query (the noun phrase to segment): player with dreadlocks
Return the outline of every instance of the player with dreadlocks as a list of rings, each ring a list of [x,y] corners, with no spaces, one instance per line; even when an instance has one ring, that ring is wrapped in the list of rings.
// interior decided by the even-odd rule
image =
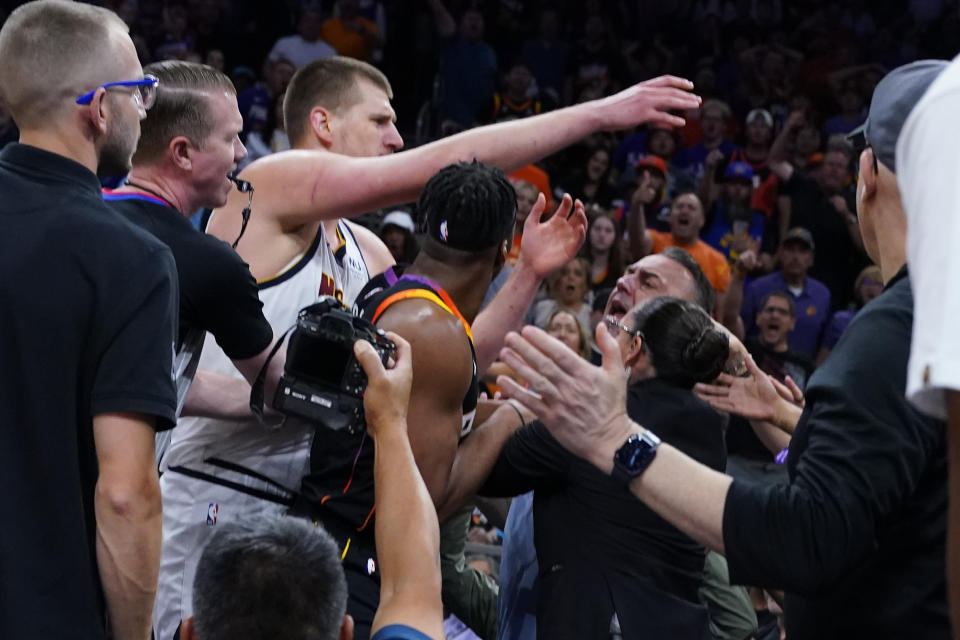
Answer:
[[[369,281],[355,302],[361,314],[379,327],[404,337],[412,346],[413,382],[407,419],[412,452],[442,521],[470,497],[461,488],[476,485],[467,475],[485,477],[508,436],[522,424],[511,405],[479,403],[476,359],[470,326],[478,312],[488,285],[503,265],[510,248],[516,211],[516,192],[499,169],[473,161],[446,166],[428,181],[416,205],[425,237],[419,257],[402,273],[395,267]],[[320,523],[341,543],[350,594],[348,610],[360,626],[376,611],[378,592],[373,530],[374,480],[373,472],[374,444],[366,435],[351,435],[346,430],[326,432],[311,451],[310,472],[302,483],[299,501],[292,511]],[[566,196],[556,215],[566,217],[572,211],[586,231],[582,205]]]

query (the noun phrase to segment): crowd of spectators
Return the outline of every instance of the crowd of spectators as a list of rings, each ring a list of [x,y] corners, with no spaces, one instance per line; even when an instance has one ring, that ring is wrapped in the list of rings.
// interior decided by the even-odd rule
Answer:
[[[666,246],[680,245],[693,253],[719,293],[714,313],[730,328],[756,337],[755,316],[762,295],[774,289],[791,292],[797,327],[788,335],[791,347],[820,362],[863,300],[861,271],[870,264],[859,239],[852,197],[856,178],[852,148],[843,137],[862,123],[870,94],[885,70],[917,57],[949,57],[959,15],[950,2],[830,3],[818,1],[575,2],[427,0],[402,4],[365,0],[262,3],[219,0],[165,2],[105,1],[128,23],[142,63],[170,58],[204,62],[229,74],[237,88],[249,161],[291,147],[284,130],[282,103],[287,84],[297,68],[315,59],[341,54],[372,62],[384,70],[395,88],[398,126],[409,146],[481,124],[525,117],[607,94],[666,72],[692,78],[705,103],[679,131],[647,126],[620,134],[598,132],[514,176],[516,186],[528,181],[552,200],[568,192],[588,205],[592,231],[582,253],[589,268],[582,313],[572,301],[563,305],[585,319],[595,292],[613,287],[626,264]],[[384,230],[402,262],[411,262],[415,250],[410,225],[394,216]],[[16,128],[0,101],[0,145],[16,138]],[[368,217],[368,225],[379,231],[385,211]],[[544,322],[550,312],[544,306],[533,319]],[[801,244],[810,250],[798,259],[793,249]]]

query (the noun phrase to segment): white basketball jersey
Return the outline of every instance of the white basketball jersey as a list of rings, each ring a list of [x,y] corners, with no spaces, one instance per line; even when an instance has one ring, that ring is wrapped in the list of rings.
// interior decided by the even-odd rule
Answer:
[[[263,312],[277,338],[295,324],[299,311],[324,296],[334,296],[351,308],[357,296],[370,277],[355,237],[345,222],[340,220],[332,248],[321,224],[310,248],[278,275],[259,284]],[[263,469],[261,461],[275,453],[286,453],[301,446],[306,453],[313,428],[290,417],[279,431],[271,432],[252,417],[244,420],[221,420],[191,417],[181,418],[172,433],[172,440],[161,464],[161,471],[173,466],[195,466],[213,455],[255,469],[288,486],[296,486],[303,469]],[[207,333],[199,364],[200,369],[241,378],[240,374],[217,344],[212,335]]]

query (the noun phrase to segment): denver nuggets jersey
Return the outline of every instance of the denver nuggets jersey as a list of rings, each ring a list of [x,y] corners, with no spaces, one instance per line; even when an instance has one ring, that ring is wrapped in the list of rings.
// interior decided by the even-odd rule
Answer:
[[[310,247],[277,276],[259,283],[263,313],[278,337],[295,323],[300,309],[316,302],[321,296],[332,295],[350,307],[370,276],[355,238],[345,221],[337,223],[335,243],[328,243],[323,225],[319,226],[316,236]],[[299,446],[306,457],[312,426],[290,418],[279,432],[269,432],[252,416],[244,420],[222,420],[190,417],[181,419],[172,434],[172,441],[161,465],[161,470],[180,465],[195,466],[210,457],[221,457],[263,473],[288,487],[297,485],[304,468],[265,469],[260,462],[274,453],[287,454]],[[240,374],[209,333],[207,333],[198,368],[239,378]]]

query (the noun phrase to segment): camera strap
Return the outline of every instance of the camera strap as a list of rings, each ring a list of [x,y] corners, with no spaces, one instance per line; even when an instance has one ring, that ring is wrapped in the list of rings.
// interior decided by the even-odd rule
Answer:
[[[277,428],[282,425],[286,416],[281,416],[279,423],[268,422],[264,417],[264,404],[265,382],[270,363],[289,335],[298,326],[295,324],[284,332],[274,345],[259,372],[251,388],[249,405],[252,413],[257,417],[261,424],[270,427]]]

